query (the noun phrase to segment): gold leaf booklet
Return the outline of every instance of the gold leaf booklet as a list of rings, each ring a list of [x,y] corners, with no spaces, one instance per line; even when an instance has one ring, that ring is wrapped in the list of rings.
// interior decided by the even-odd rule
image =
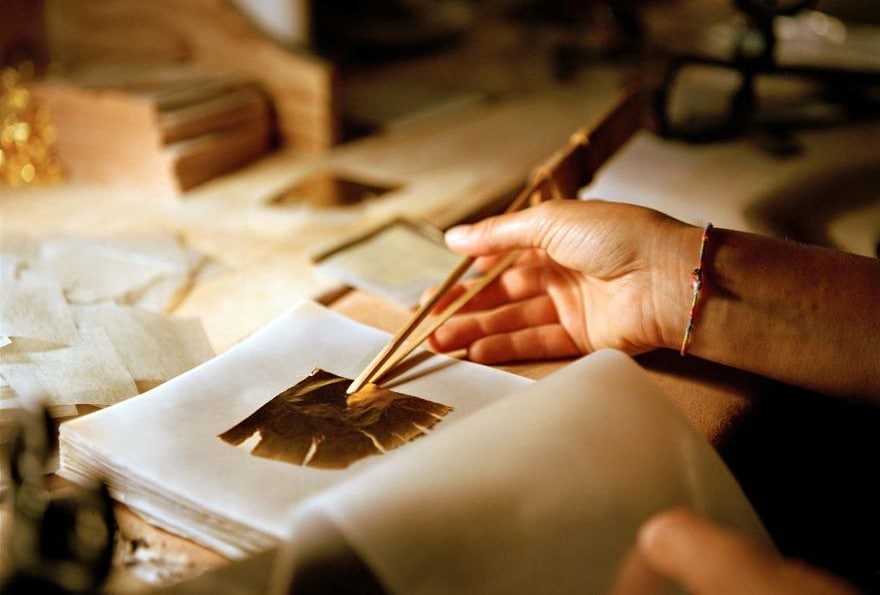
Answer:
[[[386,334],[354,322],[305,300],[228,351],[147,393],[61,425],[61,475],[78,481],[97,475],[107,478],[114,496],[158,525],[237,559],[296,537],[297,529],[317,517],[332,524],[391,593],[606,593],[625,581],[638,527],[654,512],[681,504],[769,545],[769,538],[737,483],[714,451],[633,360],[610,349],[592,354],[537,382],[486,367],[434,355],[425,358],[382,387],[346,400],[345,388],[388,339]],[[658,584],[656,592],[674,592],[674,585]]]

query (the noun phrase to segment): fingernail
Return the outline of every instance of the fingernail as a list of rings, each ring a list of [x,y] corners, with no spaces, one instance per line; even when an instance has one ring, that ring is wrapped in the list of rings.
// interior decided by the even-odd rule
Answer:
[[[471,226],[465,225],[459,225],[448,230],[445,235],[446,243],[450,245],[457,245],[465,242]]]

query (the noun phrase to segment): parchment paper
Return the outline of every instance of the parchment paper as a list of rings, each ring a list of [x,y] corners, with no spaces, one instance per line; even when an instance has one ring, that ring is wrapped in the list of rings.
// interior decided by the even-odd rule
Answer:
[[[458,593],[480,594],[653,593],[676,591],[639,565],[632,556],[637,528],[654,512],[682,504],[765,543],[770,542],[745,496],[712,448],[633,361],[619,352],[601,351],[583,359],[485,409],[432,440],[413,445],[390,465],[376,467],[307,501],[297,510],[294,530],[316,515],[332,521],[392,593],[419,595]],[[300,553],[310,545],[295,542]]]
[[[26,339],[31,343],[52,346],[66,345],[78,342],[80,338],[71,312],[59,284],[51,280],[23,274],[20,279],[3,279],[0,294],[0,336],[22,339]]]
[[[290,508],[307,496],[352,477],[375,465],[393,464],[393,458],[422,441],[430,441],[476,411],[530,382],[522,378],[481,366],[434,355],[388,386],[394,390],[455,408],[425,436],[383,455],[367,457],[342,470],[319,469],[253,456],[245,449],[225,443],[217,436],[248,416],[275,396],[307,376],[315,366],[349,379],[359,373],[388,340],[388,334],[355,323],[310,302],[301,303],[230,350],[150,391],[125,402],[61,425],[61,475],[78,480],[98,473],[107,477],[115,496],[164,528],[191,538],[233,558],[277,544],[287,533],[286,519]]]
[[[210,359],[214,354],[198,319],[184,318],[171,318],[145,310],[108,303],[96,305],[76,306],[72,308],[77,325],[81,328],[97,327],[104,330],[120,355],[129,372],[135,381],[163,381],[174,377]]]
[[[422,293],[428,288],[439,284],[460,261],[460,257],[405,223],[399,222],[392,224],[373,235],[336,252],[316,262],[316,268],[320,273],[330,275],[350,285],[389,299],[405,307],[416,305]]]
[[[128,294],[144,287],[162,275],[165,270],[161,265],[144,261],[108,244],[81,238],[54,238],[43,241],[38,258],[28,262],[28,269],[36,273],[58,281],[64,288],[67,299],[73,303],[93,303],[108,300],[122,299]]]
[[[182,246],[174,236],[161,236],[101,241],[83,238],[66,237],[48,238],[41,242],[38,256],[27,261],[26,265],[29,270],[58,281],[63,287],[69,302],[85,304],[107,301],[134,304],[140,301],[156,309],[165,309],[188,284],[194,272],[204,259],[201,255]]]
[[[16,349],[15,343],[0,349],[0,373],[19,399],[26,402],[42,402],[49,406],[87,404],[99,406],[107,406],[137,394],[137,389],[121,358],[104,331],[98,328],[81,329],[81,341],[69,347],[44,351],[33,351]]]

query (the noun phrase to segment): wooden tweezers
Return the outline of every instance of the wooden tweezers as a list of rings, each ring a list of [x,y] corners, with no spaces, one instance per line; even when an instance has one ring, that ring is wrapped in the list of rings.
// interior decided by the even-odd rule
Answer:
[[[644,112],[641,94],[636,86],[623,91],[611,107],[586,127],[572,134],[566,146],[555,153],[543,164],[533,171],[526,186],[509,205],[504,213],[510,213],[549,199],[574,197],[579,189],[589,183],[602,165],[641,128]],[[369,383],[378,384],[400,363],[446,321],[514,262],[520,252],[514,251],[504,256],[487,272],[470,284],[466,291],[439,313],[435,314],[423,330],[414,335],[433,309],[471,267],[475,259],[469,256],[460,262],[428,300],[417,309],[408,321],[355,379],[347,389],[347,394],[355,393]]]

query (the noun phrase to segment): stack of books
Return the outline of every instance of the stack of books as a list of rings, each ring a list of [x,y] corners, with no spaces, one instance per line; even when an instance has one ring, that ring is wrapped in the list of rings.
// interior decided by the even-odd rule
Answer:
[[[33,86],[34,97],[47,109],[57,134],[57,152],[70,177],[105,183],[137,185],[165,193],[176,194],[252,161],[269,151],[273,141],[273,117],[268,97],[255,82],[230,75],[195,71],[189,68],[176,67],[135,71],[130,68],[103,69],[40,81]]]

